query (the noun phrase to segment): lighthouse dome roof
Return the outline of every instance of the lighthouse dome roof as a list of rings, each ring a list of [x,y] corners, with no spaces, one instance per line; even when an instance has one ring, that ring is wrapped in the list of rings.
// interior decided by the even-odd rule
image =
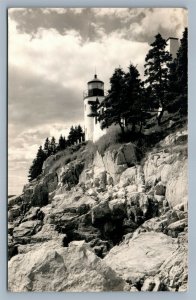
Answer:
[[[104,83],[104,82],[100,80],[97,76],[97,74],[95,74],[93,79],[88,82],[89,83],[95,82],[99,82]]]

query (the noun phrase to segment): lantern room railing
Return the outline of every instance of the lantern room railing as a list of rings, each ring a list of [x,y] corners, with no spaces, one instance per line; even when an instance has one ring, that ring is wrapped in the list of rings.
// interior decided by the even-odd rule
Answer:
[[[83,99],[88,98],[86,97],[101,96],[106,96],[108,94],[107,90],[106,90],[95,88],[96,89],[85,90],[83,93]]]

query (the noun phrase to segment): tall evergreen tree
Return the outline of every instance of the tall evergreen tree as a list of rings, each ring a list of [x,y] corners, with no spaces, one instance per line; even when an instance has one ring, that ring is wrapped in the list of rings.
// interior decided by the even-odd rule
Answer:
[[[69,145],[73,145],[75,142],[75,130],[73,126],[71,126],[68,136],[68,141]]]
[[[50,156],[50,141],[48,137],[47,137],[44,144],[44,150],[46,154],[46,156]]]
[[[163,113],[166,108],[165,101],[168,89],[169,75],[169,70],[168,65],[172,58],[168,51],[164,50],[167,44],[165,39],[163,39],[161,35],[157,34],[155,37],[155,41],[151,44],[151,48],[148,53],[145,59],[146,62],[145,67],[146,87],[150,86],[151,94],[151,99],[155,108],[161,108],[161,112],[158,119],[158,123],[160,124]]]
[[[83,138],[83,131],[81,125],[78,125],[77,128],[77,134],[79,142],[82,142]]]
[[[123,111],[122,115],[125,120],[125,125],[132,124],[132,132],[135,132],[135,128],[136,124],[140,124],[140,128],[141,130],[142,122],[142,111],[143,97],[143,86],[140,77],[140,75],[136,67],[131,64],[128,69],[130,70],[125,74],[124,80],[123,97],[124,98],[123,103]]]
[[[54,136],[51,138],[50,147],[50,154],[55,154],[57,149],[55,137]]]
[[[185,28],[179,49],[179,50],[177,54],[176,71],[177,77],[177,82],[179,90],[179,104],[181,113],[186,114],[187,114],[188,101],[187,96],[188,98],[188,30],[189,29]]]
[[[108,95],[101,104],[101,106],[103,109],[101,114],[98,119],[102,121],[102,128],[105,128],[110,126],[113,124],[117,124],[121,127],[122,133],[124,133],[124,126],[123,117],[124,107],[123,98],[124,78],[125,74],[122,70],[121,68],[116,68],[110,80],[110,90],[108,91]]]
[[[66,147],[66,140],[64,136],[63,138],[62,134],[59,139],[58,146],[58,151],[64,150]]]
[[[168,111],[173,113],[175,112],[179,112],[180,114],[187,115],[187,108],[188,78],[188,33],[187,28],[185,28],[178,52],[177,53],[177,58],[173,61],[170,63],[169,74],[169,85],[167,97],[167,109]]]
[[[187,95],[188,77],[188,30],[186,27],[183,33],[183,36],[181,40],[180,46],[177,55],[177,68],[178,78],[177,78],[179,86],[180,91],[182,94],[186,93]]]
[[[40,146],[37,153],[36,158],[34,159],[32,164],[29,170],[29,176],[28,174],[29,181],[32,181],[33,179],[37,178],[37,176],[41,174],[42,170],[43,163],[47,157],[45,152],[43,151],[42,146]]]

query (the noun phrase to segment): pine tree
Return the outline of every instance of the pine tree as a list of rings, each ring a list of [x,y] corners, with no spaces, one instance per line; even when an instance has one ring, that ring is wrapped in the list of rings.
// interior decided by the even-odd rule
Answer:
[[[51,138],[50,147],[50,154],[55,154],[57,150],[55,137],[54,136]]]
[[[160,114],[158,119],[158,123],[160,124],[162,116],[166,108],[165,101],[168,89],[169,75],[169,70],[168,65],[172,58],[168,51],[164,50],[167,44],[165,39],[163,39],[161,35],[157,34],[155,37],[155,41],[151,44],[151,48],[148,53],[145,59],[146,62],[145,67],[145,72],[146,80],[145,82],[147,87],[150,86],[151,90],[151,98],[153,102],[153,107],[157,108],[161,107],[162,110]]]
[[[167,108],[168,112],[173,113],[178,112],[183,115],[187,115],[187,108],[188,78],[188,69],[187,71],[188,65],[188,33],[187,28],[185,28],[179,49],[177,53],[177,57],[169,66],[169,81],[167,99]]]
[[[67,145],[67,141],[65,137],[63,135],[62,137],[62,133],[59,139],[58,149],[61,151],[62,150],[66,149]]]
[[[77,134],[79,142],[82,142],[84,137],[84,133],[80,124],[79,126],[78,124],[77,129]]]
[[[110,126],[113,124],[118,124],[120,127],[122,131],[123,134],[124,132],[123,114],[124,110],[123,95],[124,81],[124,77],[125,75],[121,68],[116,68],[110,80],[110,90],[108,91],[108,95],[100,105],[103,109],[102,114],[98,117],[101,122],[102,129]]]
[[[189,29],[185,28],[179,49],[178,53],[177,54],[176,71],[177,79],[177,83],[179,90],[178,89],[179,95],[179,103],[180,111],[181,113],[186,115],[187,113],[188,101],[187,96],[188,98],[188,30]]]
[[[63,138],[62,134],[59,139],[58,146],[57,145],[58,151],[64,150],[66,147],[66,140],[64,136]]]
[[[71,126],[68,136],[68,143],[69,145],[73,145],[75,142],[75,130],[73,126]]]
[[[179,49],[178,53],[177,54],[177,66],[178,78],[178,82],[181,94],[186,93],[187,93],[188,77],[188,30],[189,29],[185,28]]]
[[[37,153],[36,157],[33,161],[32,165],[29,170],[29,176],[28,174],[29,181],[31,181],[36,178],[37,178],[37,176],[41,174],[42,170],[43,163],[47,157],[45,152],[43,151],[42,146],[40,146]]]
[[[131,64],[128,69],[129,69],[129,72],[125,74],[124,80],[123,97],[124,98],[123,103],[123,107],[124,109],[122,115],[125,120],[125,125],[132,124],[132,132],[136,132],[135,131],[136,124],[140,124],[140,131],[142,127],[142,115],[143,93],[143,88],[139,73],[136,67]]]
[[[50,156],[50,141],[48,137],[47,137],[44,144],[44,150],[46,154],[47,157]]]

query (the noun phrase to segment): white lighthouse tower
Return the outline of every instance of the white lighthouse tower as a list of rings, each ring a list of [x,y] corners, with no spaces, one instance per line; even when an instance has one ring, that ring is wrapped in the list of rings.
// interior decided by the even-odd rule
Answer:
[[[169,37],[166,41],[167,43],[166,50],[171,54],[173,59],[175,59],[177,57],[177,53],[180,45],[179,44],[179,39],[174,37]]]
[[[103,101],[104,97],[104,82],[97,78],[97,75],[95,74],[93,79],[88,82],[87,85],[87,91],[84,92],[84,118],[85,136],[85,140],[89,140],[94,141],[96,140],[96,133],[98,125],[100,126],[100,124],[97,124],[97,118],[93,116],[93,104],[100,103]]]

